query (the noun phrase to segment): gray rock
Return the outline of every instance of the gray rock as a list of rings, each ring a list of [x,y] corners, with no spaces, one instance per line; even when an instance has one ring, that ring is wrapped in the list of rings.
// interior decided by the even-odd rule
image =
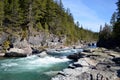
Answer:
[[[85,72],[81,74],[82,75],[77,76],[78,80],[93,80],[92,74]]]
[[[109,69],[110,69],[111,66],[109,64],[99,63],[98,65],[97,63],[96,69],[100,70],[105,71]]]
[[[89,66],[89,63],[84,59],[86,58],[82,58],[80,59],[76,62],[73,63],[76,64],[80,64],[82,66],[86,66],[84,67]]]
[[[103,79],[103,75],[99,73],[98,73],[96,77],[97,77],[97,80],[102,80]]]
[[[8,35],[8,34],[3,32],[1,36],[0,37],[0,44],[2,44],[6,39],[7,41]]]
[[[0,57],[4,57],[5,55],[5,53],[0,53]]]
[[[96,59],[96,60],[88,58],[81,58],[76,62],[74,62],[74,63],[69,65],[70,68],[65,69],[60,73],[62,74],[59,74],[53,78],[51,79],[54,80],[120,80],[120,68],[116,67],[116,65],[114,65],[113,61],[110,61],[112,60],[107,58],[106,60],[105,57],[103,61],[103,58],[101,61]],[[73,64],[82,65],[82,67],[77,67],[74,65]]]
[[[21,48],[32,47],[30,45],[26,39],[23,39],[25,40],[15,42],[14,44],[13,42],[13,46],[16,48],[23,49]]]

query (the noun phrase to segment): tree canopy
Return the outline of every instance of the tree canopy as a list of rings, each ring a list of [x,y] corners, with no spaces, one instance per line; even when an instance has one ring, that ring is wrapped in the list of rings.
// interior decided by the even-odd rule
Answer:
[[[75,23],[71,11],[70,13],[70,9],[65,9],[63,5],[61,0],[0,0],[0,27],[4,29],[12,29],[13,32],[17,31],[19,32],[20,30],[18,29],[22,29],[22,31],[26,32],[27,36],[29,36],[33,34],[33,30],[35,33],[35,31],[39,32],[43,31],[60,36],[64,36],[63,35],[67,36],[68,42],[71,41],[76,42],[76,41],[81,39],[82,40],[90,40],[98,38],[95,36],[98,36],[91,31],[87,30],[79,27],[78,23]]]

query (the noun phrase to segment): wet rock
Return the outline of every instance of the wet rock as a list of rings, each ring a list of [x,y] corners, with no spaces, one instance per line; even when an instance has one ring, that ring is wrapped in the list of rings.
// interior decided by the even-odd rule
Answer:
[[[14,52],[9,52],[11,53],[5,53],[5,57],[26,57],[27,55],[26,54]]]
[[[72,64],[71,64],[67,67],[71,69],[77,68]]]
[[[82,65],[77,63],[73,63],[73,66],[78,67],[84,67]]]
[[[80,55],[80,53],[75,53],[66,57],[69,59],[73,59],[72,60],[76,61],[83,56]]]
[[[82,65],[77,63],[72,63],[74,64],[71,64],[67,67],[73,69],[80,67],[84,67]]]
[[[40,50],[32,48],[32,52],[33,56],[35,54],[39,54],[44,51],[42,50]]]
[[[117,58],[113,58],[112,61],[113,61],[117,64],[120,64],[120,57],[115,57]]]
[[[60,71],[59,70],[58,75],[66,76],[64,72]]]
[[[40,57],[45,57],[49,54],[46,53],[46,51],[44,51],[39,54],[36,55]]]

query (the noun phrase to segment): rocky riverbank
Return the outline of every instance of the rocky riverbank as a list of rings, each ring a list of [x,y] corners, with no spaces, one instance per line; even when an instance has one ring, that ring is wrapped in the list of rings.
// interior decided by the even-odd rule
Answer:
[[[0,57],[6,56],[7,57],[26,57],[26,56],[39,53],[45,50],[49,50],[53,49],[58,50],[69,48],[69,49],[74,48],[82,48],[86,46],[87,44],[88,46],[88,42],[84,41],[79,41],[75,43],[77,44],[73,45],[66,45],[66,36],[59,37],[53,34],[49,34],[49,35],[46,33],[42,32],[39,34],[32,35],[27,38],[21,38],[23,37],[19,35],[17,36],[10,36],[10,34],[3,32],[0,36]]]
[[[69,65],[70,66],[62,71],[58,72],[58,74],[50,80],[120,80],[120,53],[118,52],[113,51],[102,48],[93,48],[95,49],[91,48],[93,49],[88,49],[82,50],[85,52],[79,53],[80,55],[81,53],[80,57],[77,53],[77,57],[75,55],[76,55],[75,53],[74,58],[72,56],[72,59],[77,58],[76,62],[73,63]],[[71,58],[70,56],[69,58]],[[81,56],[82,55],[82,58]],[[78,57],[79,56],[79,58]]]

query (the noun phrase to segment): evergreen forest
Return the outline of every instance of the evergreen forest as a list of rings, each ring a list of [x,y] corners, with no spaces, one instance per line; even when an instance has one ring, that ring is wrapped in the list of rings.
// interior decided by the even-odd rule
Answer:
[[[3,32],[11,34],[9,35],[12,36],[16,36],[20,35],[21,36],[24,38],[26,38],[32,35],[34,35],[41,32],[45,32],[49,34],[53,34],[61,37],[62,36],[66,36],[67,38],[67,43],[75,42],[79,40],[90,41],[97,40],[98,33],[93,32],[89,30],[85,29],[81,26],[79,22],[74,22],[74,18],[69,8],[67,9],[65,9],[63,5],[61,0],[0,0],[0,34],[4,33]]]

